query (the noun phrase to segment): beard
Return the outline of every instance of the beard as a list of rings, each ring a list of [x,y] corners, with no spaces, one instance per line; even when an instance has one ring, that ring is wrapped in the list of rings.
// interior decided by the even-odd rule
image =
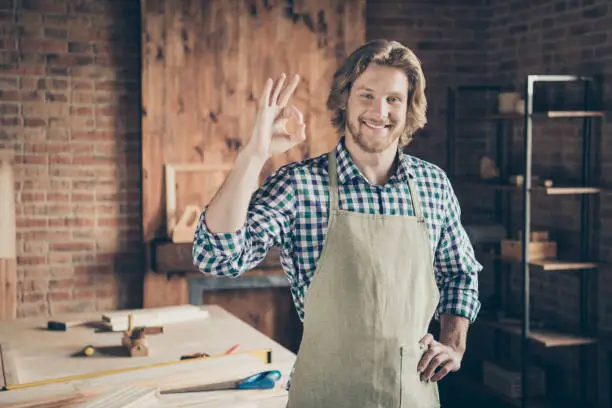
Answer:
[[[387,149],[399,139],[405,130],[405,129],[398,126],[396,122],[391,121],[390,126],[381,131],[377,131],[368,127],[364,122],[365,118],[360,117],[355,121],[348,120],[348,130],[356,144],[364,151],[370,153],[379,153],[384,151]]]

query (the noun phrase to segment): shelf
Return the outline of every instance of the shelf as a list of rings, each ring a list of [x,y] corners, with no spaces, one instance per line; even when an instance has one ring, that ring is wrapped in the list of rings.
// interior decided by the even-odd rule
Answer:
[[[594,269],[598,268],[598,264],[593,262],[575,261],[568,260],[550,259],[543,260],[542,258],[538,260],[533,260],[529,262],[529,266],[537,267],[545,271],[566,271],[588,269]],[[520,260],[504,258],[501,255],[484,253],[495,259],[497,259],[507,263],[520,263]]]
[[[574,195],[597,194],[601,192],[601,188],[594,187],[572,186],[555,186],[551,187],[535,186],[530,189],[535,193],[543,193],[547,195]],[[480,186],[484,188],[489,188],[498,190],[513,191],[522,191],[523,187],[509,184],[505,184],[488,182],[482,180],[469,178],[456,178],[454,183],[459,184],[470,184],[475,186]]]
[[[545,190],[546,195],[572,195],[593,194],[597,194],[601,192],[601,188],[591,187],[549,187],[551,188],[543,187],[537,187],[532,190]]]
[[[576,117],[574,118],[595,117],[604,117],[605,113],[602,111],[551,111],[545,112],[542,116],[550,118],[569,118]],[[533,116],[539,116],[542,114],[536,114]]]
[[[543,270],[548,271],[561,271],[574,270],[591,269],[595,269],[599,266],[595,263],[591,262],[575,262],[559,260],[533,260],[535,261],[530,261],[530,265],[539,267]]]
[[[560,111],[553,110],[555,111],[535,112],[531,115],[533,119],[542,118],[576,118],[599,117],[603,118],[605,115],[605,111],[594,111],[574,110]],[[520,120],[524,119],[524,113],[503,113],[481,114],[473,113],[471,114],[462,114],[457,116],[457,120]]]
[[[564,333],[549,329],[530,328],[529,338],[533,341],[545,347],[555,347],[574,346],[595,344],[597,339]],[[505,322],[498,322],[484,317],[479,319],[480,323],[507,333],[518,335],[522,335],[522,328],[521,323]]]

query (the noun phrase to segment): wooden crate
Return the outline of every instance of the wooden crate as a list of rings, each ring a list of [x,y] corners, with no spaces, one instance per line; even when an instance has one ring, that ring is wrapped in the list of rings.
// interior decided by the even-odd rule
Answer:
[[[555,259],[557,255],[557,246],[556,242],[548,241],[542,242],[528,242],[528,254],[530,260]],[[522,249],[521,251],[522,241],[518,240],[502,240],[501,247],[501,255],[503,259],[521,261],[522,257]]]

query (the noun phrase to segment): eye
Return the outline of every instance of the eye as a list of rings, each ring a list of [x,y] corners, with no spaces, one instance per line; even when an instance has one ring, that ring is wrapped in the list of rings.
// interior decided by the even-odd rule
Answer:
[[[401,102],[401,99],[397,97],[390,97],[386,100],[390,103],[397,103]]]
[[[372,94],[366,93],[359,95],[363,98],[367,99],[371,99],[373,98]]]

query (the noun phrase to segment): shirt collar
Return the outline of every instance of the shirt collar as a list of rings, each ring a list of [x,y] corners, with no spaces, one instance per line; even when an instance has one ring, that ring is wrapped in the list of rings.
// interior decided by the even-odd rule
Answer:
[[[360,178],[364,181],[367,181],[353,161],[345,145],[345,137],[342,136],[335,149],[337,161],[337,173],[339,184],[345,184],[350,182],[356,178]],[[407,183],[410,177],[415,178],[415,172],[408,156],[400,151],[398,151],[399,157],[399,165],[396,172],[388,182],[392,182],[397,179]]]

